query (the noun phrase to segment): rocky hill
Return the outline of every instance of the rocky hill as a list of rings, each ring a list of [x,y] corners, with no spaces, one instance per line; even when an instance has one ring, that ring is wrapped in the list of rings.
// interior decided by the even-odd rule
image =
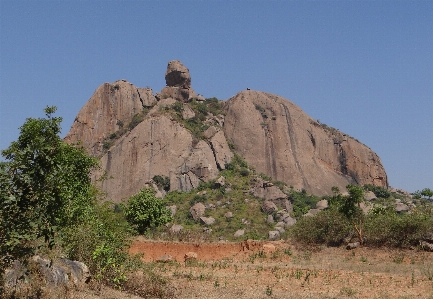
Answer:
[[[155,95],[151,88],[139,88],[124,80],[102,84],[80,111],[65,139],[69,143],[81,142],[91,155],[101,157],[101,169],[94,177],[105,174],[107,178],[100,185],[112,201],[119,201],[136,193],[156,176],[168,177],[170,190],[188,191],[207,181],[217,178],[219,173],[233,158],[235,153],[241,156],[259,173],[263,173],[296,189],[320,195],[329,194],[333,185],[343,190],[348,183],[367,184],[388,187],[387,177],[379,157],[369,148],[350,136],[320,123],[307,115],[297,106],[284,98],[264,92],[245,90],[226,101],[206,100],[192,89],[189,70],[178,61],[170,61],[165,76],[167,86]]]

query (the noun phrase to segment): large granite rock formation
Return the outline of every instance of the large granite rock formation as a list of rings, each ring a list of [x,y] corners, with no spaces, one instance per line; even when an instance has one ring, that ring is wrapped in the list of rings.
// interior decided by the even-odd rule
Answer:
[[[69,143],[76,143],[81,140],[83,146],[88,149],[89,153],[96,156],[101,153],[104,138],[117,131],[130,122],[133,116],[142,111],[143,107],[148,107],[152,106],[157,102],[151,88],[138,88],[125,80],[120,80],[113,83],[105,83],[100,86],[86,104],[82,108],[76,117],[74,122],[70,130],[64,140]]]
[[[170,179],[171,190],[188,191],[198,186],[200,182],[218,178],[219,171],[234,158],[227,141],[233,145],[235,151],[260,173],[264,173],[276,180],[285,182],[296,189],[303,189],[318,195],[329,194],[333,185],[343,190],[348,183],[369,184],[388,187],[387,176],[378,156],[366,146],[339,131],[321,124],[307,115],[293,103],[281,97],[267,93],[249,90],[241,92],[227,101],[224,106],[226,117],[209,115],[205,121],[210,128],[202,134],[202,139],[198,139],[170,114],[165,112],[179,101],[183,103],[183,110],[191,109],[189,101],[195,96],[188,69],[178,61],[170,61],[165,76],[167,85],[160,93],[154,96],[151,89],[138,88],[124,80],[102,84],[78,114],[65,140],[70,143],[80,142],[93,155],[101,158],[101,169],[93,174],[95,179],[105,174],[108,179],[99,183],[112,201],[120,201],[138,192],[156,175],[165,176]],[[127,125],[139,114],[143,121],[133,126]],[[141,113],[144,107],[152,107],[147,114]],[[185,114],[184,119],[194,117],[194,113]]]
[[[335,129],[322,125],[302,111],[298,106],[283,98],[269,93],[247,90],[239,93],[227,101],[225,105],[226,115],[224,125],[224,132],[230,142],[234,145],[235,151],[239,154],[251,165],[255,167],[258,173],[264,173],[276,180],[283,181],[297,189],[305,189],[309,192],[316,194],[331,194],[331,186],[336,186],[343,190],[347,184],[372,184],[384,187],[388,186],[386,173],[378,156],[369,148],[358,141]]]
[[[183,102],[188,102],[192,99],[198,97],[194,91],[191,86],[191,78],[188,70],[181,62],[177,60],[173,60],[168,63],[167,69],[165,75],[166,85],[159,94],[156,95],[158,99],[171,98]]]

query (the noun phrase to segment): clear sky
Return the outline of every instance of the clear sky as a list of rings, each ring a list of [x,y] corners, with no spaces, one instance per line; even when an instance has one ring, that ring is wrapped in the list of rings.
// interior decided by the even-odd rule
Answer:
[[[164,74],[169,60],[179,59],[190,69],[194,91],[205,96],[226,99],[247,87],[280,95],[300,106],[307,114],[358,139],[376,152],[384,164],[391,186],[412,191],[433,186],[433,1],[132,1],[39,1],[0,0],[0,149],[4,149],[19,136],[19,128],[27,117],[43,117],[42,109],[49,105],[58,106],[58,115],[64,118],[62,136],[66,134],[80,109],[102,83],[125,79],[139,87],[150,86],[156,93],[165,86]]]

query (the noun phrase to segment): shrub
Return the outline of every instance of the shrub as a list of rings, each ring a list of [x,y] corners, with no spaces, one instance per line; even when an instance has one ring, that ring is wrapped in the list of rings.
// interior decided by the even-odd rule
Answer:
[[[170,211],[166,207],[163,200],[155,197],[153,189],[143,189],[137,194],[132,196],[128,201],[126,206],[124,210],[127,221],[142,235],[148,228],[153,228],[171,221],[172,217]]]
[[[370,184],[365,184],[364,187],[365,190],[372,191],[375,195],[376,197],[381,198],[388,198],[392,195],[391,194],[388,190],[384,188],[379,186],[375,186]]]
[[[369,246],[375,246],[404,247],[416,246],[419,244],[419,240],[424,238],[430,232],[433,230],[433,219],[431,215],[420,212],[415,212],[411,214],[397,214],[393,211],[387,213],[374,215],[373,213],[369,215],[365,223],[364,233],[367,237]]]
[[[306,244],[325,244],[331,246],[337,246],[342,244],[343,240],[351,230],[351,225],[347,218],[335,208],[326,210],[319,213],[313,217],[302,217],[290,231],[290,235],[297,241]]]
[[[165,191],[169,191],[170,189],[170,180],[167,176],[163,176],[157,175],[152,178],[152,179],[157,185],[159,187],[165,190]]]
[[[83,149],[66,144],[59,138],[61,118],[51,116],[56,111],[56,107],[48,107],[44,110],[47,118],[28,118],[21,128],[18,140],[13,142],[8,149],[1,151],[6,160],[0,164],[0,274],[12,259],[24,260],[35,253],[35,241],[41,239],[50,250],[55,244],[55,238],[60,227],[72,226],[86,217],[93,202],[91,182],[89,176],[90,172],[97,164],[96,160],[86,155]]]

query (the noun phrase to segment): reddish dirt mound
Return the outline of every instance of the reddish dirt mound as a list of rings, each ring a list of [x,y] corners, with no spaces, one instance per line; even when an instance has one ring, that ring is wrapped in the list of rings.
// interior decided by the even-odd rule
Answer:
[[[165,255],[170,255],[175,260],[183,263],[185,254],[189,252],[197,252],[198,260],[205,261],[219,260],[229,258],[234,258],[239,259],[255,251],[262,250],[266,252],[271,252],[282,245],[280,242],[259,242],[250,240],[240,243],[230,243],[226,242],[222,243],[202,243],[198,244],[174,242],[161,242],[142,239],[138,239],[133,242],[128,252],[133,255],[138,254],[144,254],[143,261],[148,262],[155,261]]]

